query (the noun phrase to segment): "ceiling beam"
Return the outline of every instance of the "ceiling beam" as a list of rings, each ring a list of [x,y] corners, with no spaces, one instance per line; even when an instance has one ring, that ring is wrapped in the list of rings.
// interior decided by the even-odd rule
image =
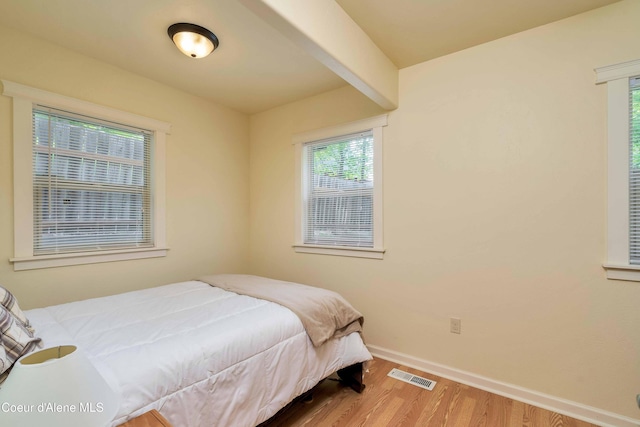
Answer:
[[[398,108],[398,69],[364,32],[334,0],[240,0],[243,4],[269,24],[281,32],[330,69],[383,108],[390,110]]]

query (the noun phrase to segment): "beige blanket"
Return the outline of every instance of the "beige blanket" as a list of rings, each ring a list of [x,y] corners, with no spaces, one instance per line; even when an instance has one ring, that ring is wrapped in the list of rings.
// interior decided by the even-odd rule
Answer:
[[[354,332],[361,332],[364,320],[362,315],[351,306],[342,296],[335,292],[320,288],[289,282],[280,281],[256,276],[229,274],[221,274],[202,277],[197,280],[232,292],[266,300],[282,305],[290,309],[301,319],[302,323],[314,346],[318,347],[331,338],[344,336]]]

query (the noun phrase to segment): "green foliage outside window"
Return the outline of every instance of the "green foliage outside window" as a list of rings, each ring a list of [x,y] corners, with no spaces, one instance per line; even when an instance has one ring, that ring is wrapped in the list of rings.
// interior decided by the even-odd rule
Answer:
[[[370,146],[373,142],[373,137],[364,137],[313,148],[313,172],[318,175],[334,177],[351,181],[373,181],[373,153]]]

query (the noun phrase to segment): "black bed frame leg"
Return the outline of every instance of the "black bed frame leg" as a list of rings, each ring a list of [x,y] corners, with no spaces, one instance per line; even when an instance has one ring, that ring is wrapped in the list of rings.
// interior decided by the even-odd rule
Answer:
[[[338,370],[338,375],[343,382],[354,390],[358,393],[363,393],[361,392],[365,389],[365,385],[363,381],[363,363],[358,363]]]

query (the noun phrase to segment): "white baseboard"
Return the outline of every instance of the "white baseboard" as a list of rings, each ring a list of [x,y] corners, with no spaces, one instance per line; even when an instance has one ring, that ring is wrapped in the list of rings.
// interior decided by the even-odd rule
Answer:
[[[426,372],[499,395],[516,400],[604,427],[640,427],[640,419],[634,419],[621,415],[542,393],[531,390],[518,386],[498,381],[485,377],[397,352],[373,345],[368,345],[369,350],[374,356]]]

